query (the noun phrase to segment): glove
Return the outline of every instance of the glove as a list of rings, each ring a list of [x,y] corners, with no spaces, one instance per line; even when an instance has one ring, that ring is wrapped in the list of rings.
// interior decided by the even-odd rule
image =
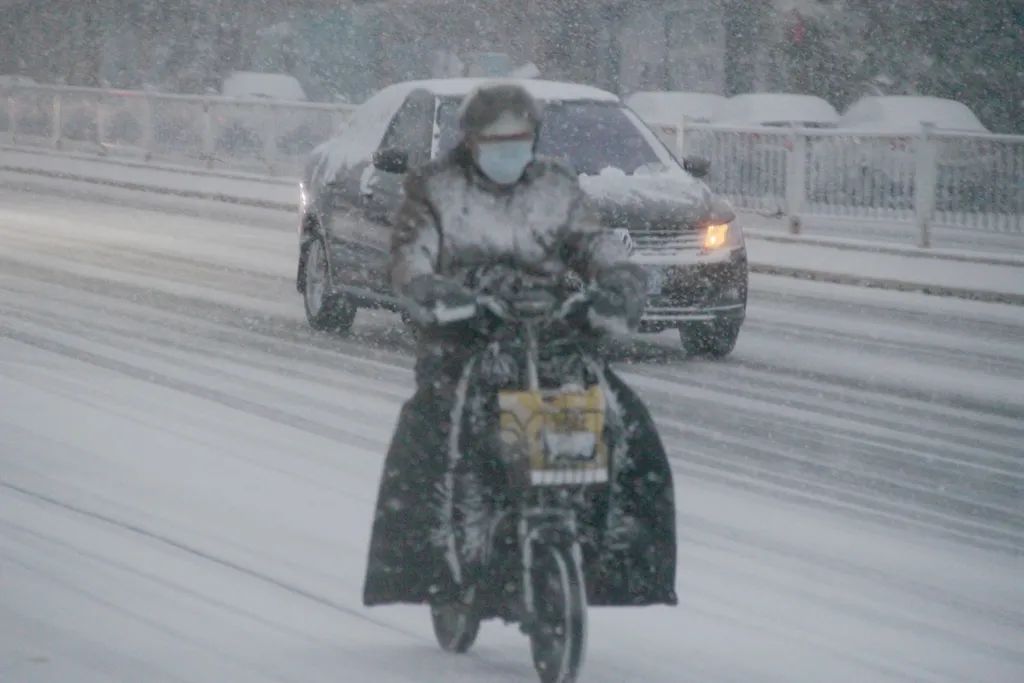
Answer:
[[[476,305],[476,295],[457,281],[434,274],[417,276],[411,280],[405,289],[405,295],[410,300],[409,313],[413,320],[421,324],[428,324],[438,322],[434,313],[437,309],[454,309]]]
[[[417,276],[410,281],[406,288],[406,296],[421,306],[432,308],[438,305],[449,306],[459,306],[475,302],[475,294],[461,284],[449,278],[434,274]]]
[[[591,296],[591,311],[600,319],[623,319],[629,330],[635,330],[639,325],[646,299],[646,277],[641,268],[633,264],[621,264],[603,271],[597,276],[597,286]]]

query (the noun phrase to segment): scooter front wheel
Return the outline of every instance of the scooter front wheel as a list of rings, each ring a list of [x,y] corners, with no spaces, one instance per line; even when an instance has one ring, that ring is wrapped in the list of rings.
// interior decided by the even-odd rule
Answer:
[[[474,643],[478,634],[480,625],[480,619],[475,603],[475,589],[471,588],[463,597],[452,602],[439,605],[431,605],[431,614],[435,636],[442,649],[448,652],[460,654],[469,650]]]
[[[586,590],[578,553],[564,547],[538,548],[534,556],[530,579],[533,593],[533,619],[529,632],[534,665],[542,683],[574,683],[582,665],[586,640]]]

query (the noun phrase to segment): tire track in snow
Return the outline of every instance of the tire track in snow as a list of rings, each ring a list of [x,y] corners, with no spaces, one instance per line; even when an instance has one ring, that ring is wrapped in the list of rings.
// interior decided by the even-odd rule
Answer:
[[[271,585],[293,594],[343,613],[362,622],[418,640],[423,639],[416,633],[370,616],[363,611],[309,591],[299,586],[219,556],[184,542],[147,529],[135,524],[93,511],[23,487],[0,478],[0,487],[26,497],[108,525],[113,526],[194,556]]]
[[[776,463],[775,468],[767,468],[763,464],[754,468],[737,466],[735,462],[737,455],[733,454],[732,463],[724,463],[719,465],[720,469],[726,473],[738,474],[744,471],[747,476],[742,478],[744,484],[749,487],[751,482],[761,478],[771,480],[770,490],[774,491],[778,488],[779,484],[788,482],[793,490],[798,491],[810,486],[819,491],[840,491],[841,497],[845,499],[843,509],[849,510],[851,501],[860,500],[864,502],[860,507],[874,516],[878,516],[875,508],[880,501],[890,510],[908,510],[907,506],[902,504],[896,505],[886,503],[878,495],[877,487],[894,489],[883,480],[879,480],[877,476],[872,479],[866,479],[862,476],[852,475],[853,480],[862,482],[858,487],[862,493],[858,494],[835,484],[835,474],[848,475],[847,470],[823,467],[814,463],[813,458],[801,457],[777,448],[773,449],[762,446],[756,449],[752,449],[749,444],[740,444],[736,450],[748,452],[746,459],[749,463],[750,458],[767,456]],[[787,460],[802,462],[807,467],[824,474],[816,479],[808,476],[808,471],[801,472],[799,476],[788,476],[779,473],[778,464]],[[670,394],[667,399],[654,402],[656,415],[662,413],[664,409],[659,406],[671,406],[677,396]],[[920,522],[924,519],[929,515],[913,508],[908,508],[914,513],[903,521]],[[237,314],[231,316],[231,308],[220,306],[226,309],[223,316],[214,316],[222,321],[238,321]],[[138,302],[143,297],[129,288],[122,296],[133,301]],[[191,310],[194,315],[196,311],[196,303],[191,300],[184,303],[185,310]],[[971,527],[956,522],[956,532],[962,534]],[[340,436],[336,428],[321,424],[321,429],[331,430],[336,436]],[[703,465],[709,464],[708,458],[714,456],[693,456],[700,460]],[[937,518],[933,517],[930,527],[942,529],[942,524],[933,521]],[[731,400],[745,397],[747,392],[732,395]],[[818,502],[828,504],[830,497],[818,497]],[[662,372],[661,368],[655,369],[646,369],[646,374]],[[829,435],[830,429],[818,429],[814,432]],[[705,442],[705,448],[722,445],[711,442]],[[684,463],[687,456],[686,449],[683,448],[682,456]],[[902,490],[896,487],[895,492],[900,499]],[[693,432],[687,433],[684,425],[682,433],[690,437]],[[940,506],[944,501],[943,497],[938,495]],[[105,288],[102,293],[109,295],[109,288]],[[949,519],[947,515],[943,515],[938,519]],[[874,452],[871,457],[877,457],[879,452]],[[998,537],[1007,538],[999,534],[994,534]],[[679,457],[681,453],[677,452],[675,456]],[[684,417],[693,418],[692,414]],[[136,374],[146,371],[138,370]],[[791,406],[787,406],[787,410],[791,410]],[[793,453],[799,450],[795,447]],[[872,491],[872,484],[876,486]],[[368,444],[363,441],[364,447]],[[856,438],[854,434],[849,437]],[[730,440],[727,435],[726,441]]]

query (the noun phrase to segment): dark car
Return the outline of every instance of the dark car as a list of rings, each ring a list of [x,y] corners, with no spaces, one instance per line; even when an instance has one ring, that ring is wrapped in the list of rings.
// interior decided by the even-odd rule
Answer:
[[[536,80],[518,81],[545,107],[538,145],[538,153],[563,159],[580,174],[580,182],[604,224],[631,247],[633,259],[648,269],[650,292],[641,330],[679,329],[684,347],[691,352],[723,357],[732,350],[745,314],[747,291],[747,260],[743,236],[727,203],[713,197],[707,186],[682,166],[646,126],[615,95],[587,86]],[[389,287],[388,267],[391,233],[389,222],[402,199],[402,183],[405,170],[444,154],[457,142],[457,110],[463,97],[482,81],[475,79],[450,79],[401,83],[382,90],[359,107],[341,135],[315,149],[305,171],[301,194],[300,244],[297,282],[310,324],[317,329],[347,329],[352,323],[358,306],[400,310],[400,303]],[[693,161],[685,165],[696,174],[706,172]]]

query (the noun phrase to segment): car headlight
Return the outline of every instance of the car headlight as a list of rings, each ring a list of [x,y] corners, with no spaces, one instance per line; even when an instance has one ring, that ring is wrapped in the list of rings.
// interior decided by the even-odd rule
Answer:
[[[702,245],[704,250],[715,250],[726,246],[729,240],[729,236],[730,228],[729,224],[715,224],[707,226],[704,236]]]

